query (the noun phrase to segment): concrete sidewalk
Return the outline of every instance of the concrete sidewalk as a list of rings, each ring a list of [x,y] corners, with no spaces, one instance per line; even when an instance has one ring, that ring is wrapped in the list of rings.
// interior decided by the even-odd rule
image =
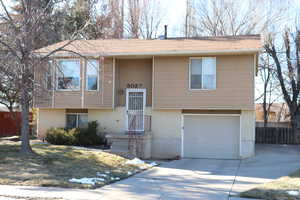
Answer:
[[[98,189],[92,190],[69,189],[42,187],[12,186],[0,186],[0,195],[7,195],[18,194],[24,197],[46,197],[79,200],[106,199],[104,200],[133,199],[155,200],[158,199],[206,199],[227,200],[232,185],[239,161],[237,160],[225,160],[189,159],[184,159],[164,164],[160,167],[156,167],[127,179],[115,183]]]

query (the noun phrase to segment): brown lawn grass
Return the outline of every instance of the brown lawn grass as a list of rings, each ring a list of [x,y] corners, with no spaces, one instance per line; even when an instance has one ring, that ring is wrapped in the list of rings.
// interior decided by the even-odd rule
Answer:
[[[298,169],[298,170],[294,172],[287,176],[285,176],[268,183],[259,185],[256,187],[250,190],[241,193],[240,195],[241,197],[256,198],[270,200],[300,200],[300,195],[296,196],[290,195],[286,192],[289,191],[299,191],[300,194],[300,169]]]
[[[78,149],[73,147],[39,144],[32,145],[35,155],[23,155],[19,153],[19,142],[2,142],[0,145],[0,184],[17,185],[45,186],[49,186],[73,188],[92,188],[99,187],[112,182],[110,178],[113,177],[118,177],[121,179],[128,177],[127,171],[136,172],[141,171],[138,166],[125,165],[127,159],[114,154],[98,151],[92,151],[84,149]],[[97,177],[96,172],[104,173],[108,171],[110,172],[105,182],[98,183],[94,186],[82,184],[70,183],[68,180],[72,178],[81,178],[86,177],[90,178]]]

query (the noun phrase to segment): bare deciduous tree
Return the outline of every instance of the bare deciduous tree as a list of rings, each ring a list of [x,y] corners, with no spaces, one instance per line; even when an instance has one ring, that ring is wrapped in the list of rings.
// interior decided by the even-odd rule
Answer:
[[[267,9],[268,0],[246,0],[242,1],[228,0],[200,0],[195,2],[192,0],[187,0],[191,1],[187,6],[187,10],[193,10],[192,15],[187,13],[192,20],[186,20],[184,27],[189,27],[190,30],[193,30],[193,35],[188,35],[186,36],[209,35],[215,36],[224,35],[241,35],[246,34],[261,33],[265,31],[269,25],[271,19],[273,24],[278,21],[280,21],[282,16],[280,14],[285,8],[284,6],[279,9],[274,11],[270,14]]]
[[[140,31],[142,37],[146,39],[149,39],[157,37],[158,31],[162,21],[163,17],[163,13],[162,8],[160,4],[157,0],[143,0],[142,7]]]
[[[262,94],[255,100],[258,101],[262,101],[263,114],[264,122],[264,126],[266,127],[268,123],[269,119],[271,108],[274,102],[276,102],[281,96],[279,91],[278,90],[278,82],[275,76],[276,71],[274,67],[274,64],[269,60],[271,59],[268,54],[264,53],[260,56],[260,59],[258,69],[258,73],[260,80],[259,85],[263,86],[262,87],[262,91],[257,91]]]
[[[127,3],[128,11],[126,14],[127,18],[125,27],[127,31],[129,37],[134,38],[138,38],[142,37],[143,38],[148,39],[156,37],[163,18],[163,14],[162,9],[158,0],[128,0]]]
[[[279,82],[283,97],[285,101],[289,108],[290,116],[291,120],[291,124],[296,134],[296,142],[300,142],[300,95],[299,97],[300,89],[300,31],[298,28],[294,31],[287,29],[282,37],[284,44],[276,39],[271,33],[268,38],[264,47],[267,53],[271,56],[276,67],[276,75]]]
[[[94,39],[103,38],[123,38],[124,32],[124,0],[110,0],[107,2],[101,2],[100,8],[94,11],[95,15],[96,22],[94,26],[93,25],[94,31]]]
[[[32,151],[29,140],[29,111],[32,104],[33,95],[35,94],[36,83],[34,79],[34,71],[37,69],[42,67],[47,58],[57,51],[61,50],[72,42],[71,40],[55,50],[50,52],[46,55],[37,55],[34,51],[40,47],[40,38],[48,30],[44,28],[44,24],[51,23],[51,12],[48,11],[50,4],[40,6],[40,0],[22,0],[20,5],[22,12],[21,17],[17,17],[9,12],[7,5],[1,0],[0,1],[0,5],[3,11],[0,16],[1,21],[5,24],[5,29],[0,32],[0,45],[1,49],[5,49],[6,53],[1,56],[2,60],[0,64],[1,79],[9,78],[10,84],[12,84],[18,92],[17,97],[17,101],[21,107],[22,124],[21,133],[21,147],[20,152],[25,153],[31,153]],[[13,64],[9,62],[13,60]]]
[[[194,37],[199,35],[198,30],[199,28],[197,22],[196,15],[195,11],[196,12],[195,4],[194,0],[186,0],[186,10],[184,18],[185,19],[184,24],[184,33],[185,37]]]
[[[135,38],[139,38],[140,34],[140,28],[141,10],[141,3],[140,5],[141,0],[128,0],[128,15],[127,26],[128,32],[130,36],[130,37]]]
[[[12,76],[9,76],[9,74],[5,74],[5,72],[1,71],[0,72],[0,104],[1,104],[7,107],[7,108],[10,112],[14,112],[15,111],[14,108],[15,108],[17,103],[18,103],[18,94],[19,92],[15,85],[14,86],[15,83]],[[14,65],[13,60],[7,63],[1,63],[9,61],[7,59],[3,59],[4,56],[2,54],[0,61],[0,65],[8,64],[8,65],[12,66]]]

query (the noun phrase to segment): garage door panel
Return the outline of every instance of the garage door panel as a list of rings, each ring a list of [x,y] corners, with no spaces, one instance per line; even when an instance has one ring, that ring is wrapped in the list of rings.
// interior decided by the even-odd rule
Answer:
[[[184,115],[184,157],[191,158],[215,158],[234,159],[238,158],[239,152],[239,134],[240,130],[239,125],[239,116],[215,116],[203,115],[205,116],[197,115]]]

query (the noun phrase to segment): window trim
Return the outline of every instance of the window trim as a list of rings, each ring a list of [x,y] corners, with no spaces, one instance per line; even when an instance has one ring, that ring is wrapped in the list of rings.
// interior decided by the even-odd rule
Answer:
[[[100,61],[97,59],[87,59],[85,62],[85,70],[86,68],[85,73],[85,90],[91,92],[96,92],[100,91],[100,74],[101,76],[100,71],[101,73],[100,68]],[[95,60],[97,63],[97,72],[98,70],[97,77],[97,90],[89,90],[88,87],[88,61],[90,60]]]
[[[217,58],[212,56],[206,56],[208,57],[203,56],[205,57],[190,57],[189,60],[189,72],[188,74],[189,78],[188,76],[189,84],[189,90],[196,91],[198,90],[203,91],[212,91],[217,89]],[[212,89],[201,88],[197,88],[195,89],[191,88],[191,61],[193,60],[202,59],[205,58],[212,58],[216,60],[215,71],[215,87]],[[203,84],[203,69],[202,67],[201,80]]]
[[[78,125],[79,119],[78,121],[79,117],[78,119],[79,115],[86,115],[88,120],[88,113],[65,113],[65,126],[67,129],[67,116],[70,115],[76,115],[76,127],[74,128],[80,128]]]
[[[55,89],[58,91],[80,91],[81,89],[81,83],[82,77],[81,79],[82,74],[81,65],[81,59],[75,58],[59,58],[61,59],[56,59],[55,61],[57,65],[55,68],[55,72],[54,72],[56,76],[55,79],[56,85]],[[59,89],[58,86],[58,80],[59,76],[58,75],[57,66],[59,66],[59,62],[62,61],[78,61],[79,63],[79,85],[78,89]]]
[[[54,72],[55,71],[53,66],[55,65],[53,65],[54,61],[53,60],[49,60],[48,63],[48,67],[46,68],[48,68],[46,72],[46,78],[45,82],[46,82],[45,86],[46,90],[51,91],[53,91],[55,88],[55,83],[54,85],[55,81]],[[48,77],[50,77],[50,80],[51,88],[48,88],[49,81]]]

